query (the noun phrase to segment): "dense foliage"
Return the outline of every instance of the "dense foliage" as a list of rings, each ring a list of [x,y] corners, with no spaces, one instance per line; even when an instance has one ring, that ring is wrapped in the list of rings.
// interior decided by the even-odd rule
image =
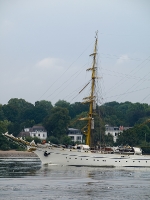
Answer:
[[[15,136],[17,136],[24,128],[31,127],[36,124],[43,125],[46,129],[48,133],[48,140],[54,141],[54,143],[62,143],[71,144],[71,140],[66,135],[68,126],[69,127],[77,128],[83,130],[82,128],[87,125],[85,121],[79,121],[78,119],[87,115],[88,109],[88,105],[77,102],[72,104],[63,100],[60,100],[53,106],[50,101],[46,101],[44,100],[35,102],[35,105],[31,104],[23,99],[14,98],[9,100],[8,104],[2,105],[0,103],[0,149],[4,149],[17,148],[15,144],[6,141],[6,140],[1,134],[7,131]],[[149,146],[150,142],[150,124],[148,120],[150,115],[150,107],[148,104],[144,104],[127,102],[122,103],[114,102],[109,102],[97,107],[98,115],[95,115],[95,129],[92,134],[93,134],[93,145],[114,145],[112,135],[105,136],[105,125],[108,124],[112,126],[118,126],[133,127],[125,131],[119,135],[116,145],[127,144],[132,145],[145,146]]]
[[[131,127],[131,128],[125,131],[118,136],[118,139],[115,145],[123,145],[138,146],[143,147],[150,146],[150,106],[147,104],[133,103],[129,102],[121,103],[115,102],[111,102],[105,104],[100,107],[102,117],[105,121],[105,124],[108,124],[113,126],[117,126],[119,127],[121,125],[125,127]]]

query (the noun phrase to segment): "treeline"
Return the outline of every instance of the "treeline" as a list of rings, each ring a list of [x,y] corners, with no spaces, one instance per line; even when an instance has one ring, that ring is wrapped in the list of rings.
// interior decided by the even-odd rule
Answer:
[[[119,127],[121,125],[125,127],[131,127],[119,135],[117,141],[115,145],[123,145],[138,146],[145,150],[143,151],[146,153],[150,153],[150,107],[149,105],[144,103],[145,104],[126,102],[122,103],[114,102],[109,102],[102,106],[101,107],[102,115],[104,118],[106,123],[110,124],[113,126],[117,126]],[[105,139],[108,140],[108,138]]]
[[[7,131],[15,136],[17,136],[23,129],[27,127],[31,127],[36,124],[43,125],[46,129],[48,133],[48,139],[55,141],[55,143],[64,142],[68,143],[70,142],[67,137],[67,131],[68,127],[78,128],[84,131],[82,128],[86,125],[86,121],[79,121],[78,119],[87,115],[88,111],[88,105],[77,102],[72,104],[66,101],[60,100],[53,106],[50,101],[46,101],[44,100],[35,102],[35,104],[31,104],[23,99],[14,98],[9,100],[8,104],[2,105],[0,103],[0,149],[4,149],[8,143],[2,135],[4,133]],[[109,102],[97,107],[97,114],[95,118],[95,129],[93,133],[93,145],[114,145],[112,135],[105,136],[105,125],[108,124],[112,126],[118,126],[133,127],[119,135],[116,145],[127,144],[132,146],[139,145],[145,145],[149,146],[150,140],[150,124],[148,120],[150,116],[150,107],[148,104],[144,104],[127,102],[122,103],[114,102]],[[16,148],[15,144],[9,144],[9,148]]]
[[[88,106],[77,102],[78,103],[71,104],[65,101],[61,100],[57,102],[54,106],[49,101],[45,101],[45,100],[35,102],[35,105],[25,101],[24,99],[20,99],[14,98],[9,100],[8,104],[2,105],[0,105],[0,149],[8,149],[8,142],[2,135],[2,133],[8,132],[16,137],[24,128],[28,127],[32,127],[34,125],[43,125],[46,129],[48,133],[48,139],[56,143],[63,142],[68,143],[72,141],[70,139],[68,142],[67,131],[68,127],[73,125],[71,122],[76,116],[88,111]],[[9,143],[10,148],[16,148],[16,145],[11,143],[10,145]]]

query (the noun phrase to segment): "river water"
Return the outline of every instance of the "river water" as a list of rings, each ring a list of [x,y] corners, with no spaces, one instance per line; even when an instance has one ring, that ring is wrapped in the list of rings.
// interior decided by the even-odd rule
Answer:
[[[88,200],[98,200],[96,199],[105,200],[150,200],[150,168],[108,168],[86,167],[53,166],[48,165],[43,167],[38,159],[16,159],[12,160],[6,159],[0,159],[0,200],[67,200]]]

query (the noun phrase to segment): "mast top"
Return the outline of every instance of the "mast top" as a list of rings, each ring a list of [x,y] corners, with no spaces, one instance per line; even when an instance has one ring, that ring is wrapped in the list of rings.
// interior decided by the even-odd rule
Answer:
[[[97,40],[98,38],[98,30],[94,33],[96,34],[95,37]]]

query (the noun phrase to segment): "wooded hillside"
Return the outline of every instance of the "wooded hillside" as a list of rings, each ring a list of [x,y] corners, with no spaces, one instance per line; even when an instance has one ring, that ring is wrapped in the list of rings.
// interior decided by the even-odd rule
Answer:
[[[8,144],[2,134],[7,131],[15,136],[17,136],[23,129],[27,127],[31,127],[36,124],[43,125],[46,129],[48,133],[48,137],[51,137],[51,141],[60,142],[64,142],[68,143],[71,141],[66,137],[67,132],[67,128],[70,127],[81,129],[85,126],[86,122],[78,121],[79,118],[87,115],[88,109],[88,105],[77,102],[72,104],[66,101],[60,100],[53,106],[50,101],[46,101],[44,100],[35,102],[34,105],[28,102],[23,99],[14,98],[9,100],[8,104],[2,105],[0,104],[0,149],[16,148],[16,145],[12,144]],[[108,124],[112,126],[121,126],[134,127],[119,135],[116,145],[127,144],[132,145],[143,145],[149,146],[150,140],[150,124],[148,120],[150,117],[150,107],[148,104],[144,104],[127,102],[122,103],[114,102],[109,102],[97,107],[97,113],[95,121],[95,130],[93,134],[94,144],[113,145],[113,141],[111,136],[105,136],[105,125]]]

